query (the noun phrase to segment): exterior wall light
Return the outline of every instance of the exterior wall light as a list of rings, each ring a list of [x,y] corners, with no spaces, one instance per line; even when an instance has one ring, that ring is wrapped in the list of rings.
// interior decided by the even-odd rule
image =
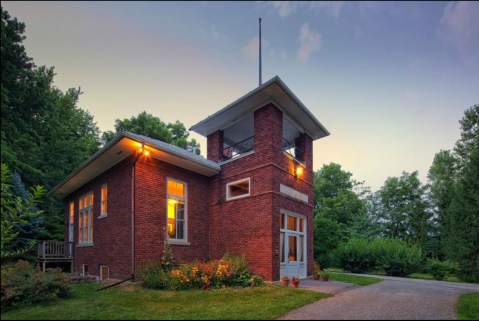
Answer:
[[[145,154],[144,152],[145,156],[149,156],[150,152],[149,151],[145,151]]]
[[[299,177],[303,175],[303,168],[301,166],[297,166],[295,174],[297,174],[294,176]]]

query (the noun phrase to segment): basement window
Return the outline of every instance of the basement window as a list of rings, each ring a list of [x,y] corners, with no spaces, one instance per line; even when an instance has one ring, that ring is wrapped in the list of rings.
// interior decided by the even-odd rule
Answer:
[[[85,276],[89,275],[88,270],[88,266],[87,264],[83,264],[82,266],[82,270],[83,276]]]
[[[100,267],[100,280],[105,280],[109,279],[109,267],[107,266],[103,265],[101,266]]]
[[[244,197],[250,196],[250,178],[246,178],[246,179],[239,180],[234,182],[228,183],[226,187],[226,199],[228,200],[232,200]]]

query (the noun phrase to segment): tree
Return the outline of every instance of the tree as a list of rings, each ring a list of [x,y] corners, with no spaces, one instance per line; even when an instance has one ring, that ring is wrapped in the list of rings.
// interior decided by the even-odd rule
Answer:
[[[379,191],[381,202],[381,210],[378,217],[382,220],[385,230],[385,235],[389,238],[396,238],[402,240],[410,240],[415,243],[421,244],[426,240],[431,222],[432,216],[429,203],[427,199],[427,186],[423,186],[418,178],[419,173],[416,171],[411,174],[403,172],[401,177],[389,177]]]
[[[14,171],[18,172],[26,186],[43,185],[48,191],[62,179],[98,150],[100,145],[99,130],[91,115],[77,107],[78,100],[81,93],[80,89],[69,89],[64,93],[53,85],[55,73],[53,67],[49,68],[43,66],[37,67],[26,53],[22,43],[24,39],[25,25],[9,15],[2,7],[1,38],[1,57],[2,61],[1,76],[1,161]],[[46,230],[41,239],[63,239],[64,230],[63,223],[63,202],[49,197],[44,203],[38,204],[39,210],[44,210],[44,223]]]
[[[320,263],[322,268],[328,268],[334,264],[333,259],[333,253],[343,239],[343,235],[341,227],[339,223],[331,219],[325,218],[321,215],[316,215],[313,221],[314,242],[313,246],[314,250],[314,260],[319,263]]]
[[[336,221],[343,226],[349,226],[356,215],[365,210],[366,201],[363,197],[369,193],[369,188],[362,188],[363,182],[357,182],[351,178],[353,174],[342,170],[339,164],[332,163],[328,165],[324,165],[321,169],[314,173],[314,193],[315,215],[321,215],[326,218]],[[362,191],[359,195],[355,193],[354,189]]]
[[[16,249],[27,248],[32,241],[38,240],[45,231],[43,227],[43,215],[31,215],[24,218],[25,223],[19,223],[15,225],[12,231],[14,235],[18,235],[14,240],[5,248],[13,250]],[[10,190],[14,198],[20,197],[25,205],[27,204],[30,194],[23,183],[19,173],[15,172],[11,178],[12,186]],[[35,203],[28,208],[28,212],[33,213],[38,213],[39,211]]]
[[[30,193],[26,199],[19,196],[14,197],[10,190],[12,186],[10,183],[11,176],[8,167],[2,163],[1,166],[1,259],[8,257],[21,254],[31,249],[35,244],[35,242],[30,242],[25,248],[17,250],[13,252],[4,252],[4,247],[18,236],[19,232],[14,231],[15,226],[19,224],[23,224],[27,223],[26,219],[41,214],[41,211],[37,210],[34,204],[38,203],[40,198],[45,192],[42,186],[37,186],[32,189],[33,194]]]
[[[134,116],[129,119],[126,118],[122,120],[116,118],[115,125],[115,132],[109,131],[103,133],[102,138],[103,144],[106,144],[110,141],[117,135],[123,131],[127,131],[138,134],[169,143],[182,148],[186,149],[188,145],[193,146],[200,147],[200,146],[195,139],[188,141],[189,133],[186,129],[183,123],[179,122],[165,124],[161,119],[150,114],[143,110],[137,117]],[[195,153],[200,154],[201,150],[197,149]]]
[[[461,125],[461,138],[457,142],[454,150],[460,161],[460,165],[464,166],[471,154],[473,150],[479,146],[479,104],[475,104],[464,112],[464,116],[459,122]]]

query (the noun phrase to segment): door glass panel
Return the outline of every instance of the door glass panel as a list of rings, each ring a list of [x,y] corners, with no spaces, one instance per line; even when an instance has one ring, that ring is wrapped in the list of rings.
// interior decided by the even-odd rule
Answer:
[[[280,227],[281,229],[285,229],[285,216],[286,215],[282,214],[280,216]]]
[[[292,216],[287,216],[287,229],[289,230],[296,231],[297,229],[297,218]]]
[[[296,262],[297,260],[297,237],[295,236],[289,236],[289,261],[292,262]]]
[[[304,237],[305,236],[301,235],[299,237],[299,252],[300,262],[304,262]]]
[[[177,208],[177,216],[176,218],[180,220],[184,220],[184,202],[179,202],[176,204]]]
[[[304,221],[305,220],[301,219],[299,221],[299,232],[304,232]]]
[[[177,223],[177,239],[181,239],[180,240],[184,238],[184,228],[185,222],[183,221],[178,220]]]
[[[285,243],[284,234],[286,233],[280,233],[280,262],[283,263],[285,262]]]

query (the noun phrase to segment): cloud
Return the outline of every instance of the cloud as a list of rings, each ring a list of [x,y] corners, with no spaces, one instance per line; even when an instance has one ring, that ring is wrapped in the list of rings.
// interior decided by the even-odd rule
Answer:
[[[440,25],[437,31],[437,37],[445,44],[455,47],[467,65],[476,65],[479,61],[479,2],[472,2],[449,2],[444,9],[443,15],[440,22]]]
[[[243,53],[250,58],[255,59],[259,57],[259,38],[260,37],[256,36],[249,42],[249,44],[243,48]],[[268,47],[270,43],[263,38],[262,39],[262,50],[264,50]]]
[[[266,7],[272,8],[272,11],[276,11],[281,18],[284,18],[296,11],[299,5],[305,7],[304,5],[309,3],[308,11],[310,9],[314,10],[316,14],[325,11],[332,16],[336,18],[340,15],[341,10],[345,4],[345,1],[298,1],[266,1],[264,3]]]
[[[298,60],[307,61],[311,53],[319,51],[321,44],[321,34],[315,31],[310,31],[309,27],[309,23],[304,23],[300,31],[300,36],[299,40],[300,44],[300,47],[298,51]]]
[[[284,59],[288,58],[287,57],[287,55],[285,51],[281,51],[281,57]]]
[[[310,5],[313,10],[318,14],[324,10],[329,14],[335,18],[337,18],[340,14],[341,10],[343,7],[345,3],[345,1],[312,1]]]
[[[278,13],[281,18],[283,18],[287,16],[291,13],[295,11],[296,11],[297,2],[293,1],[267,1],[269,2],[265,2],[274,8]]]

